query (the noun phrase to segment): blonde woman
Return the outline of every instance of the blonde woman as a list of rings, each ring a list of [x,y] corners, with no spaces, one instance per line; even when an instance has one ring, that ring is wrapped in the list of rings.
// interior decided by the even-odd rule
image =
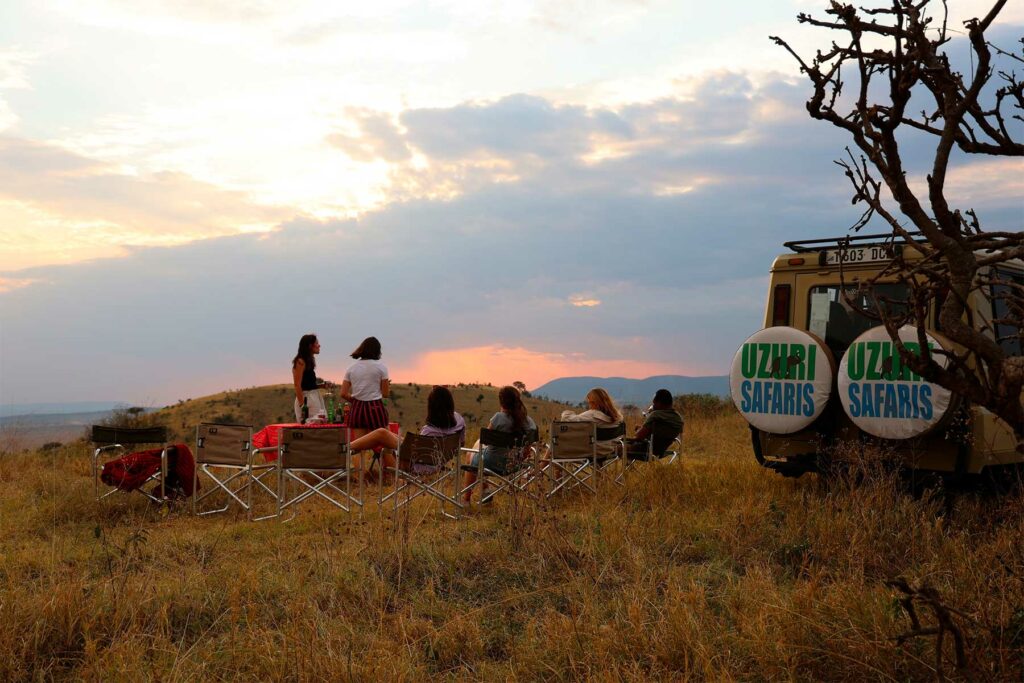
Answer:
[[[623,422],[623,416],[606,390],[597,386],[586,394],[588,409],[580,413],[575,413],[571,411],[564,411],[560,417],[560,421],[585,422],[592,422],[602,426],[613,426]],[[603,457],[610,456],[615,453],[617,441],[598,441],[596,445],[598,456]]]

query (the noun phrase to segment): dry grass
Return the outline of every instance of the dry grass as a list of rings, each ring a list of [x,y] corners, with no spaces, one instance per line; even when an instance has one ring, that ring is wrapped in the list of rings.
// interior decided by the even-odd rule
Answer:
[[[127,495],[101,506],[91,500],[85,445],[0,459],[0,679],[167,680],[416,680],[427,678],[527,680],[774,679],[825,680],[935,680],[937,668],[933,636],[894,640],[911,625],[887,580],[898,576],[935,588],[966,637],[967,667],[955,669],[951,641],[940,659],[946,676],[976,680],[1021,679],[1024,638],[1024,562],[1020,500],[961,499],[952,517],[942,516],[942,504],[901,495],[884,476],[859,486],[824,489],[813,476],[790,481],[758,468],[750,452],[747,428],[737,416],[708,414],[688,420],[685,461],[679,466],[646,465],[621,488],[607,485],[598,497],[569,496],[548,507],[504,500],[459,522],[442,521],[425,501],[396,525],[372,511],[361,524],[313,505],[292,522],[250,524],[236,517],[194,519],[178,511],[165,516]],[[933,623],[931,612],[921,607],[923,626]]]

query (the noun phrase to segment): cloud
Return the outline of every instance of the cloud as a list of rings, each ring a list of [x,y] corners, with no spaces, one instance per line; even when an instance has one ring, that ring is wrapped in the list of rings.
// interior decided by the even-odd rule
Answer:
[[[337,132],[328,136],[327,141],[355,161],[368,162],[380,159],[389,162],[399,162],[410,158],[409,149],[398,128],[388,115],[359,108],[351,108],[346,111],[346,117],[356,130],[355,133]]]
[[[675,96],[611,107],[568,105],[530,94],[391,114],[361,110],[336,145],[373,163],[390,164],[392,203],[354,219],[291,218],[272,231],[134,249],[123,258],[10,271],[1,276],[33,282],[0,294],[4,322],[0,358],[3,389],[28,399],[41,390],[37,370],[14,359],[41,356],[71,398],[101,396],[137,401],[132,390],[171,400],[200,391],[290,380],[289,363],[298,335],[315,330],[325,346],[318,368],[326,378],[339,378],[356,343],[371,333],[383,339],[385,360],[400,379],[449,382],[470,379],[538,383],[559,374],[723,374],[736,346],[762,323],[768,267],[784,240],[842,234],[858,215],[845,180],[831,162],[849,141],[828,126],[809,121],[801,108],[807,89],[782,77],[754,82],[741,74],[719,73],[681,84]],[[232,214],[277,217],[241,196],[183,178],[131,174],[55,147],[21,141],[0,154],[0,193],[13,181],[21,210],[44,210],[91,220],[124,215],[123,223],[145,230],[152,220],[179,228],[214,211],[228,224]],[[1019,189],[1001,168],[956,159],[956,172],[967,179],[976,167],[994,187],[980,197],[981,210],[996,223],[1019,226]],[[98,211],[88,200],[97,195],[127,206]],[[923,160],[928,145],[914,140],[909,154]],[[197,206],[182,202],[195,192]]]
[[[0,136],[0,222],[4,227],[0,255],[9,270],[53,261],[70,261],[115,253],[124,254],[129,246],[177,244],[213,236],[270,229],[293,213],[277,207],[260,205],[242,193],[222,189],[180,173],[166,172],[136,175],[54,145],[8,136]]]
[[[576,307],[586,307],[590,308],[599,306],[602,303],[600,299],[590,298],[584,295],[577,294],[569,296],[569,302]]]

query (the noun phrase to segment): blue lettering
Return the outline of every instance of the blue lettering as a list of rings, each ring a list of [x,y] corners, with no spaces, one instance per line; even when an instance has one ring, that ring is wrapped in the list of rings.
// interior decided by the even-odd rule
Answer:
[[[814,384],[808,383],[803,386],[804,410],[804,416],[811,417],[814,415],[815,406],[814,399]]]
[[[784,405],[783,410],[785,414],[790,415],[796,414],[794,402],[796,391],[796,386],[792,384],[786,384],[783,386],[784,394]]]
[[[764,413],[763,406],[762,392],[763,388],[761,383],[759,382],[753,384],[753,388],[751,406],[751,412],[758,413]]]
[[[856,383],[851,383],[848,388],[849,403],[848,408],[850,416],[856,418],[860,416],[861,412],[861,408],[859,396],[859,385]]]
[[[909,418],[912,412],[910,391],[911,387],[901,384],[897,386],[898,399],[899,405],[898,414],[900,418]]]
[[[896,394],[896,390],[894,385],[890,383],[883,384],[885,388],[884,417],[893,418],[898,417],[898,411]]]
[[[750,388],[751,382],[748,380],[744,380],[741,384],[740,388],[741,390],[741,412],[746,413],[751,412],[750,403]]]
[[[866,418],[875,417],[870,384],[865,383],[861,385],[862,397],[862,416]]]
[[[931,401],[932,390],[930,385],[924,384],[920,386],[919,394],[921,405],[921,417],[926,420],[931,420],[933,416],[933,407]]]

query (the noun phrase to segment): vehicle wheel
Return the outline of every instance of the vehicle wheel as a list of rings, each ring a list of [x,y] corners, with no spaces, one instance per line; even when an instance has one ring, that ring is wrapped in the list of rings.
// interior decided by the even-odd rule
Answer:
[[[752,446],[755,458],[761,467],[767,467],[761,448],[760,439],[760,431],[751,426],[750,429],[752,442]]]

